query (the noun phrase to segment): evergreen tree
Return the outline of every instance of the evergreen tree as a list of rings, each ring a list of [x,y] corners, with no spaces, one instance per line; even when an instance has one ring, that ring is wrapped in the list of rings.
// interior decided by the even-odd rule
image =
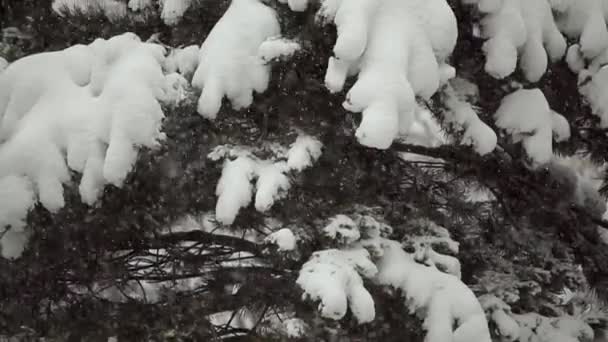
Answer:
[[[161,0],[1,0],[3,41],[0,50],[0,235],[0,334],[20,340],[97,341],[323,340],[328,341],[600,341],[608,324],[608,222],[606,216],[606,116],[607,2],[603,0],[317,0]]]

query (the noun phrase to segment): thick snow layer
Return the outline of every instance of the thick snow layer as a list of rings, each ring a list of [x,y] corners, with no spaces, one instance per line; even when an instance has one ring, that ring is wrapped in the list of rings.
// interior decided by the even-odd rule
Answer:
[[[284,4],[288,4],[288,5],[292,11],[296,11],[300,12],[305,10],[307,9],[309,0],[278,0],[279,2]]]
[[[358,226],[351,218],[345,215],[337,215],[331,219],[329,223],[323,230],[324,234],[331,239],[338,241],[342,245],[349,245],[359,240],[361,236]]]
[[[600,125],[603,129],[608,127],[608,97],[605,95],[608,90],[608,68],[601,68],[598,72],[590,76],[590,80],[587,82],[579,85],[579,91],[584,96],[591,107],[593,114],[600,118]]]
[[[580,52],[586,58],[590,59],[595,57],[604,51],[608,46],[608,33],[605,22],[608,15],[608,3],[604,0],[550,0],[552,6],[556,13],[556,22],[561,31],[569,37],[573,39],[579,39]]]
[[[36,54],[17,60],[0,74],[0,176],[0,180],[12,176],[23,176],[30,182],[37,198],[46,209],[52,212],[64,207],[63,184],[70,180],[69,169],[82,174],[79,190],[83,203],[94,204],[106,183],[120,187],[135,163],[139,147],[155,148],[164,137],[159,128],[164,115],[160,103],[170,98],[167,86],[170,82],[162,72],[164,48],[158,45],[143,43],[134,34],[128,33],[107,40],[98,39],[89,45],[77,45],[61,51]],[[11,217],[8,221],[18,221],[23,217]],[[8,220],[0,216],[0,221]]]
[[[442,246],[455,255],[459,252],[459,243],[452,239],[447,229],[437,225],[431,221],[422,220],[414,222],[422,232],[407,238],[408,243],[414,248],[413,256],[416,261],[423,263],[429,266],[435,267],[447,273],[455,276],[460,279],[461,275],[461,266],[458,259],[450,255],[439,254],[432,247]]]
[[[501,340],[501,341],[510,342],[516,341],[519,337],[520,333],[520,329],[519,325],[511,316],[511,309],[509,305],[505,303],[500,299],[493,295],[487,294],[478,298],[489,320],[493,322],[496,327],[496,333]]]
[[[301,49],[300,44],[295,41],[283,38],[277,37],[271,37],[262,43],[259,47],[258,51],[258,55],[263,61],[268,62],[274,60],[293,56],[297,51]]]
[[[154,2],[153,0],[129,0],[128,5],[129,9],[133,11],[139,11],[147,9],[152,7]]]
[[[443,342],[447,341],[462,342],[491,342],[490,334],[484,312],[479,302],[471,290],[455,276],[441,272],[435,268],[422,265],[414,261],[413,257],[404,251],[399,243],[395,241],[383,239],[382,244],[384,252],[377,263],[378,273],[374,279],[378,284],[390,286],[396,289],[401,289],[406,296],[406,303],[412,313],[422,310],[426,312],[424,327],[427,331],[426,342]]]
[[[162,5],[161,18],[165,24],[170,25],[175,25],[179,23],[184,14],[192,4],[192,0],[161,0]]]
[[[28,235],[25,229],[25,218],[27,213],[34,204],[35,200],[35,195],[28,179],[27,178],[14,175],[11,175],[0,178],[0,250],[4,258],[14,258],[20,256],[26,244]]]
[[[415,112],[415,119],[405,136],[405,140],[409,143],[423,146],[434,147],[438,146],[446,142],[446,138],[443,133],[440,125],[429,110],[421,108],[418,108]]]
[[[320,302],[319,309],[323,317],[339,320],[344,317],[349,307],[353,315],[360,324],[372,321],[375,316],[374,300],[365,288],[361,276],[368,278],[372,277],[376,274],[377,269],[370,259],[369,253],[364,249],[341,250],[330,249],[315,252],[302,267],[296,282],[304,291],[304,299],[309,299]]]
[[[181,48],[172,49],[169,55],[166,59],[165,63],[164,68],[168,73],[178,72],[183,75],[187,77],[192,76],[198,66],[199,47],[196,45],[192,45],[187,47]]]
[[[557,61],[563,56],[566,50],[566,41],[556,26],[548,0],[517,0],[499,1],[477,0],[463,0],[463,3],[476,4],[480,11],[485,14],[481,22],[482,37],[486,39],[483,48],[486,58],[485,71],[496,78],[503,78],[510,75],[514,72],[519,58],[519,65],[527,79],[532,82],[538,81],[546,71],[548,60]]]
[[[528,155],[532,160],[534,164],[539,165],[550,161],[553,154],[552,149],[552,140],[554,135],[561,141],[569,138],[570,133],[567,121],[564,117],[554,112],[550,109],[546,99],[541,91],[536,89],[521,89],[504,97],[499,108],[495,114],[496,124],[499,127],[506,130],[512,137],[515,142],[521,141]]]
[[[286,174],[287,170],[287,166],[285,162],[262,162],[257,164],[256,175],[257,173],[256,189],[255,206],[257,211],[262,212],[268,211],[276,201],[284,198],[291,185],[290,181]]]
[[[277,153],[273,158],[262,160],[256,157],[251,149],[240,147],[232,147],[225,145],[217,146],[207,157],[216,161],[225,158],[234,158],[235,160],[225,160],[224,168],[216,189],[218,199],[216,207],[216,215],[219,222],[226,225],[232,224],[240,209],[249,205],[252,197],[255,192],[255,209],[260,212],[266,212],[273,206],[275,202],[285,197],[291,186],[289,175],[293,172],[300,172],[309,167],[320,157],[322,145],[316,138],[302,134],[298,137],[289,150],[281,146],[273,146]]]
[[[270,68],[258,55],[259,46],[269,38],[280,35],[280,27],[274,10],[268,7],[257,0],[234,0],[226,12],[213,28],[200,48],[199,64],[192,81],[192,85],[202,90],[198,105],[198,113],[209,119],[214,119],[219,111],[224,97],[230,100],[233,108],[240,109],[251,105],[253,98],[253,91],[260,92],[265,91],[268,85]]]
[[[444,0],[423,1],[419,0],[402,1],[398,0],[359,0],[353,1],[327,0],[322,2],[319,16],[336,25],[338,36],[333,51],[335,56],[330,58],[325,78],[326,87],[332,92],[341,92],[347,76],[358,74],[357,81],[349,91],[344,106],[349,111],[362,113],[363,119],[355,135],[361,144],[381,149],[387,149],[399,133],[406,133],[412,124],[416,95],[427,98],[433,95],[448,73],[442,72],[444,60],[451,52],[455,44],[457,35],[456,20],[450,8]]]
[[[362,279],[367,278],[382,286],[402,290],[405,295],[404,302],[412,313],[420,314],[425,318],[424,327],[427,332],[425,341],[434,342],[452,341],[457,342],[491,342],[488,327],[484,312],[472,291],[455,276],[416,262],[415,256],[406,253],[400,242],[384,238],[391,234],[392,229],[367,215],[357,215],[353,218],[339,214],[330,220],[330,224],[322,230],[330,236],[345,235],[349,238],[341,244],[343,249],[331,249],[316,252],[302,268],[297,282],[304,291],[304,299],[318,300],[320,304],[319,309],[324,317],[341,320],[349,309],[361,324],[374,318],[374,304],[368,292],[363,286]],[[448,231],[431,223],[423,234],[429,235],[428,243],[443,243],[456,252],[459,244],[449,238]],[[439,254],[433,255],[439,258]]]
[[[535,313],[513,314],[510,307],[501,300],[492,295],[483,295],[480,300],[488,318],[495,325],[497,334],[501,341],[540,342],[568,342],[589,341],[593,340],[594,333],[591,327],[583,321],[572,316],[550,317],[546,317]]]
[[[223,168],[222,175],[216,187],[216,194],[218,197],[215,214],[218,221],[223,224],[228,225],[233,223],[240,208],[247,207],[251,201],[253,194],[253,186],[252,182],[255,176],[256,168],[255,161],[246,157],[240,157],[233,161],[226,161]]]
[[[279,251],[291,251],[295,249],[297,241],[296,237],[290,229],[286,228],[283,228],[270,234],[265,240],[269,243],[277,245]]]
[[[287,166],[292,170],[300,172],[314,164],[322,154],[323,145],[319,140],[314,137],[302,134],[297,137],[295,142],[291,146],[287,154]]]
[[[493,151],[497,144],[497,137],[495,132],[489,126],[479,119],[478,115],[470,104],[460,99],[456,94],[456,90],[449,86],[445,90],[445,99],[444,103],[446,107],[446,111],[444,111],[444,118],[447,123],[464,132],[461,143],[473,147],[478,154],[482,155],[487,154]]]

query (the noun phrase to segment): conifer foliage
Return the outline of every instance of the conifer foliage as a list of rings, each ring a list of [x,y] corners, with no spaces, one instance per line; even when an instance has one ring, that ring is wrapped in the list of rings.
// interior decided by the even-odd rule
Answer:
[[[457,342],[525,341],[593,341],[608,331],[608,225],[605,192],[608,113],[606,63],[608,57],[607,0],[56,0],[43,2],[2,0],[0,59],[0,336],[29,340],[94,341],[334,340]]]

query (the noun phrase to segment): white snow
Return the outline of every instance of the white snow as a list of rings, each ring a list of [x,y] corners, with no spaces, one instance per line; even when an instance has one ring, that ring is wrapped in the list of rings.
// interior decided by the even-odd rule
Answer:
[[[434,94],[442,80],[451,73],[441,66],[455,45],[457,34],[456,20],[449,6],[444,0],[422,1],[409,1],[389,0],[377,1],[365,0],[349,1],[322,1],[319,16],[336,25],[338,36],[334,49],[334,57],[330,58],[325,79],[326,86],[332,93],[341,91],[348,75],[358,74],[357,81],[348,93],[344,108],[353,112],[362,112],[363,118],[356,135],[360,143],[367,146],[382,149],[388,148],[399,133],[406,133],[413,121],[416,94],[426,99]]]
[[[364,249],[341,250],[330,249],[315,252],[302,267],[296,282],[304,291],[303,299],[309,299],[320,302],[319,309],[323,317],[337,320],[343,318],[349,307],[353,315],[360,324],[372,321],[375,316],[375,309],[373,299],[363,285],[362,276],[368,278],[376,275],[377,269],[370,259],[369,253]]]
[[[462,342],[491,342],[487,322],[482,307],[472,291],[455,276],[441,272],[433,267],[429,267],[416,263],[412,257],[402,249],[398,242],[390,240],[382,239],[382,244],[384,252],[377,264],[378,272],[374,280],[378,284],[391,286],[397,289],[401,289],[406,296],[406,303],[412,313],[422,310],[426,312],[424,327],[427,333],[424,341],[433,342],[443,342],[447,341]]]
[[[162,4],[161,18],[166,25],[174,25],[178,24],[181,19],[190,6],[191,6],[192,0],[161,0]]]
[[[255,176],[256,167],[255,163],[252,159],[245,157],[240,157],[233,161],[227,160],[224,165],[221,177],[216,188],[216,194],[218,198],[215,211],[216,219],[221,223],[225,225],[229,225],[233,223],[240,208],[247,207],[251,201],[253,194],[253,184],[251,183]]]
[[[270,234],[265,240],[266,242],[277,245],[279,251],[293,251],[296,247],[297,240],[294,234],[289,228],[283,228]]]
[[[8,67],[9,64],[7,60],[2,57],[0,57],[0,72],[1,72]]]
[[[317,139],[311,136],[300,134],[287,152],[283,146],[269,146],[275,153],[275,157],[263,160],[254,156],[255,148],[239,147],[234,147],[226,145],[218,145],[207,157],[216,161],[225,158],[232,158],[236,160],[225,160],[224,168],[216,189],[218,200],[216,207],[216,215],[218,220],[225,225],[229,225],[233,223],[240,209],[249,205],[252,197],[255,192],[255,207],[258,212],[266,212],[279,200],[284,198],[291,186],[291,181],[288,175],[292,172],[300,172],[309,167],[320,157],[322,145]]]
[[[166,59],[165,63],[164,68],[168,73],[178,72],[186,77],[191,77],[199,65],[198,56],[200,51],[198,45],[192,45],[182,48],[178,48],[172,49],[169,55]]]
[[[501,1],[475,0],[463,0],[464,3],[476,4],[479,10],[485,14],[481,22],[482,37],[486,39],[483,48],[486,58],[485,71],[496,78],[503,78],[510,75],[514,72],[519,58],[519,65],[528,81],[535,82],[539,80],[546,71],[548,61],[557,61],[563,56],[566,50],[566,42],[556,26],[548,0],[523,0]]]
[[[324,234],[331,239],[338,241],[342,245],[349,245],[359,240],[361,236],[358,226],[351,218],[345,215],[338,215],[332,218],[331,218],[329,223],[323,230]]]
[[[493,151],[497,144],[497,138],[496,134],[489,126],[479,119],[478,115],[470,104],[460,99],[456,94],[456,90],[449,86],[445,90],[446,99],[444,103],[447,109],[444,113],[444,118],[446,123],[454,125],[459,130],[464,131],[461,143],[473,147],[475,151],[481,155],[487,154]]]
[[[288,4],[288,5],[292,11],[296,11],[301,12],[305,10],[308,6],[308,4],[309,0],[278,0],[279,2],[284,4]]]
[[[543,94],[540,90],[536,89],[520,89],[504,97],[499,108],[495,114],[496,124],[500,128],[504,129],[511,135],[514,142],[521,141],[525,150],[536,166],[550,161],[553,154],[552,147],[553,132],[560,141],[569,138],[569,128],[565,118],[551,110]]]
[[[292,145],[287,153],[287,165],[289,169],[300,172],[309,167],[321,156],[323,146],[321,142],[314,137],[308,135],[300,134]]]
[[[261,162],[257,164],[256,172],[257,176],[256,189],[255,206],[257,211],[262,212],[268,211],[276,201],[285,197],[291,185],[289,178],[286,175],[287,167],[286,163],[282,162],[275,163],[271,162]]]
[[[129,0],[128,5],[129,9],[133,11],[141,11],[152,7],[153,5],[153,0]]]
[[[505,303],[500,299],[493,295],[487,294],[479,297],[479,300],[486,313],[487,317],[496,325],[496,332],[501,341],[510,342],[517,340],[520,334],[520,329],[519,325],[511,316],[511,307]]]
[[[28,235],[25,229],[25,218],[28,212],[33,206],[35,202],[35,196],[29,180],[27,178],[14,175],[11,175],[0,178],[0,250],[4,258],[15,258],[20,256],[25,247]]]
[[[566,118],[560,114],[554,111],[551,111],[552,128],[554,140],[557,142],[561,142],[570,139],[570,126]]]
[[[164,137],[160,130],[161,121],[164,116],[160,103],[171,98],[167,85],[176,79],[163,75],[161,66],[164,61],[164,48],[158,45],[143,43],[133,33],[126,33],[107,40],[98,39],[89,45],[76,45],[65,50],[31,55],[17,60],[0,74],[0,137],[0,180],[21,177],[21,195],[15,198],[29,198],[32,190],[36,199],[49,211],[54,212],[64,207],[63,184],[70,180],[69,169],[83,174],[78,188],[83,202],[92,206],[107,183],[120,187],[135,163],[139,147],[156,148]],[[24,218],[26,211],[12,208],[2,213],[1,222],[18,222]],[[25,187],[23,181],[32,185]]]
[[[278,37],[271,37],[263,42],[259,47],[258,51],[258,55],[263,61],[268,62],[277,59],[294,56],[292,55],[302,48],[299,43],[295,41],[289,39]]]
[[[283,321],[283,329],[288,338],[299,338],[303,337],[306,333],[308,329],[307,330],[307,325],[302,319],[296,318],[291,318]]]
[[[583,85],[579,86],[580,93],[585,97],[592,109],[592,113],[600,118],[600,128],[608,128],[608,99],[605,95],[608,90],[608,68],[601,68],[598,72],[590,76],[590,81]],[[583,74],[584,70],[579,76]]]
[[[68,15],[76,15],[82,13],[88,15],[104,14],[110,21],[115,21],[125,17],[127,14],[127,3],[119,0],[54,0],[52,4],[53,10],[58,14],[63,16]]]
[[[251,105],[253,98],[253,90],[259,93],[266,90],[269,80],[270,67],[257,55],[260,45],[269,38],[280,35],[280,30],[275,11],[256,0],[234,0],[220,20],[216,24],[200,48],[199,64],[192,81],[193,86],[202,90],[198,105],[198,111],[204,118],[215,119],[225,96],[230,100],[233,108],[240,109]]]
[[[605,19],[608,15],[608,3],[603,0],[551,0],[553,9],[557,12],[556,19],[557,24],[561,31],[569,37],[575,39],[579,38],[580,51],[583,56],[590,59],[595,57],[604,51],[608,46],[608,34]]]

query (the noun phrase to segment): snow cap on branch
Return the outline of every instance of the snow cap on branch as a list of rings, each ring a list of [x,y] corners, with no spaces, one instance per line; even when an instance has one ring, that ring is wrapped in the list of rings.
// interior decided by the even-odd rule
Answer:
[[[199,63],[192,81],[193,86],[202,90],[198,105],[198,113],[208,119],[215,119],[221,107],[223,98],[227,97],[231,102],[234,109],[240,109],[250,106],[253,100],[253,91],[260,93],[265,91],[268,85],[270,68],[258,55],[259,46],[269,38],[280,35],[280,28],[275,11],[263,4],[257,0],[234,0],[220,20],[215,25],[200,48]],[[247,25],[242,24],[247,21]]]
[[[506,130],[512,137],[515,143],[521,141],[528,155],[536,166],[544,164],[550,161],[553,155],[552,144],[554,133],[558,142],[569,138],[570,134],[569,127],[565,118],[559,114],[551,110],[545,97],[539,89],[521,89],[504,97],[499,108],[495,114],[496,124],[497,126]]]

